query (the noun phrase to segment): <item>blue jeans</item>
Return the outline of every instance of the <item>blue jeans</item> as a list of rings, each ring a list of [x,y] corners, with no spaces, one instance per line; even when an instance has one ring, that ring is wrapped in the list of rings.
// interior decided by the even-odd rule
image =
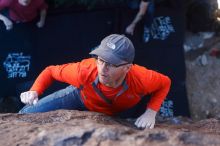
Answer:
[[[75,110],[79,110],[83,111],[88,110],[84,105],[83,100],[82,102],[80,92],[76,87],[72,86],[69,86],[64,89],[57,91],[45,97],[38,101],[36,105],[27,105],[24,107],[19,111],[20,114],[31,113],[42,112],[46,112],[60,109]]]

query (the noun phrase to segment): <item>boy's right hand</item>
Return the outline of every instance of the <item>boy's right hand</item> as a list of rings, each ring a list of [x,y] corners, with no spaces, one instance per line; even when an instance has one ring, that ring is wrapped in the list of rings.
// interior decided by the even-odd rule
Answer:
[[[38,93],[35,91],[29,91],[21,93],[20,97],[21,101],[25,104],[28,104],[33,105],[34,104],[35,105],[38,101]]]
[[[6,30],[11,30],[13,27],[13,22],[12,21],[8,19],[4,19],[3,21],[6,27]]]

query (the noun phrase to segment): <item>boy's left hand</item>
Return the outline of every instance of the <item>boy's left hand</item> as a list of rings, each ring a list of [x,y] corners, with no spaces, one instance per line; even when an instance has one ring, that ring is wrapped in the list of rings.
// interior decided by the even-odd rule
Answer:
[[[136,120],[135,125],[139,128],[146,128],[153,129],[155,124],[155,119],[157,112],[151,109],[148,109],[144,112],[146,113],[144,113]]]

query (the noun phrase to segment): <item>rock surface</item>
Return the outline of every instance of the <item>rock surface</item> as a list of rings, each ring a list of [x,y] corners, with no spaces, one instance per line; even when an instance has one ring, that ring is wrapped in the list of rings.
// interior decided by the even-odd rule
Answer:
[[[0,145],[3,146],[79,146],[83,145],[88,146],[140,146],[148,145],[159,146],[220,146],[220,121],[215,119],[207,119],[202,121],[196,122],[179,118],[166,119],[160,120],[158,119],[154,129],[150,130],[147,129],[143,130],[138,129],[133,125],[134,119],[123,120],[109,117],[99,113],[63,110],[53,111],[53,112],[22,115],[9,113],[7,114],[0,114]]]
[[[205,40],[204,46],[203,48],[199,48],[196,50],[189,52],[186,53],[186,68],[187,74],[186,83],[188,95],[189,104],[192,118],[195,119],[199,120],[209,118],[215,118],[220,119],[220,63],[220,59],[218,55],[219,54],[215,54],[218,56],[212,56],[210,52],[214,49],[216,49],[220,50],[220,37],[218,36],[211,38],[212,39]]]
[[[188,96],[191,114],[192,118],[196,119],[215,118],[220,118],[220,65],[220,59],[206,55],[207,57],[207,65],[202,65],[195,62],[197,61],[191,61],[193,62],[188,61],[186,62],[187,66],[187,86]]]

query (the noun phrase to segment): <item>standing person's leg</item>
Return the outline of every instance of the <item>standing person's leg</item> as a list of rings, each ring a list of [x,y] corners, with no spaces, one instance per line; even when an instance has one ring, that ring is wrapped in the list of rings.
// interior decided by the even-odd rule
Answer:
[[[18,112],[22,114],[27,113],[46,112],[60,109],[77,110],[87,110],[87,109],[84,105],[83,101],[81,99],[80,93],[78,89],[77,88],[72,86],[68,86],[67,88],[60,90],[49,95],[45,97],[38,101],[39,102],[35,105],[27,105]]]

